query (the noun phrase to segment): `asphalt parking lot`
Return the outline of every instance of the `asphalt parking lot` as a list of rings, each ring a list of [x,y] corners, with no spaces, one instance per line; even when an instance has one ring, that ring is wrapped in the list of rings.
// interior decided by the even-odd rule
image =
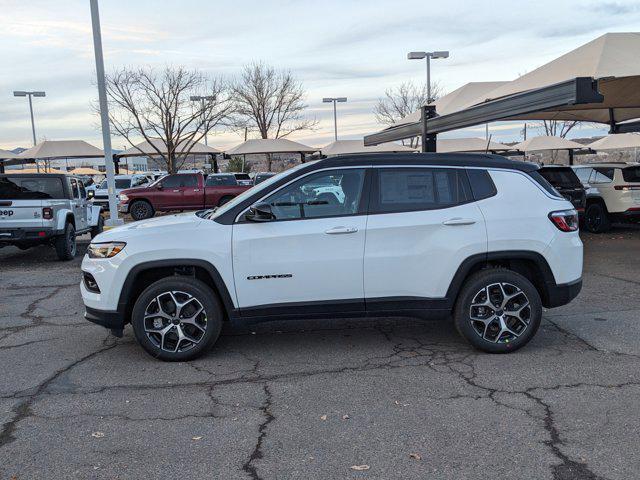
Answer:
[[[228,329],[208,356],[190,363],[167,364],[152,359],[134,342],[130,328],[120,340],[84,320],[78,284],[80,257],[69,263],[56,262],[53,249],[41,248],[24,252],[11,248],[0,249],[0,479],[84,478],[355,479],[628,479],[640,477],[640,294],[640,229],[622,227],[602,236],[585,235],[584,290],[573,304],[546,312],[538,335],[526,348],[509,355],[488,355],[473,350],[457,335],[450,323],[397,319],[277,322],[242,331]]]

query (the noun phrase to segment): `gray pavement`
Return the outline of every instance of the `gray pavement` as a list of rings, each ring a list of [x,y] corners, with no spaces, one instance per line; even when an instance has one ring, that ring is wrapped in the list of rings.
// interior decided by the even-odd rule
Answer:
[[[640,294],[640,229],[619,228],[603,236],[585,235],[586,260],[583,292],[573,304],[546,312],[539,334],[526,348],[509,355],[486,355],[471,349],[446,321],[427,322],[411,319],[305,320],[264,324],[247,331],[227,330],[209,355],[194,362],[169,364],[153,360],[138,347],[129,328],[121,340],[109,336],[106,330],[85,321],[78,285],[80,257],[70,263],[58,263],[52,250],[44,247],[24,252],[11,248],[0,249],[0,479],[87,478],[105,479],[156,478],[273,479],[631,479],[640,477]]]

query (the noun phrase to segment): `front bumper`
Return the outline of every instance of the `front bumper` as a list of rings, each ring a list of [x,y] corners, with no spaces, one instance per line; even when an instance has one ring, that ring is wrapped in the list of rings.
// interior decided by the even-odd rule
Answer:
[[[112,330],[123,330],[125,323],[123,317],[119,311],[108,311],[100,310],[88,307],[85,307],[85,312],[84,316],[86,320]]]
[[[122,202],[118,204],[118,212],[126,214],[130,213],[129,212],[129,204],[127,203],[122,203]]]
[[[582,286],[582,278],[569,283],[548,285],[546,291],[546,297],[544,304],[545,308],[553,308],[568,304],[575,298],[577,297],[581,290]]]

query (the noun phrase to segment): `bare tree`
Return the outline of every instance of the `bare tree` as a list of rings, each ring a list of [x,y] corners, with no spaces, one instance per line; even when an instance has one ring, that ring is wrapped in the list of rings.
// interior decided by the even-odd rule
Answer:
[[[576,121],[566,121],[548,120],[544,120],[538,123],[538,127],[543,131],[546,136],[558,136],[564,139],[568,133],[575,127],[582,122]]]
[[[155,154],[146,156],[155,160],[160,159],[166,166],[168,173],[174,173],[181,168],[196,143],[203,139],[205,135],[220,126],[226,125],[235,108],[225,84],[220,78],[209,78],[196,71],[191,71],[181,67],[167,67],[159,72],[149,69],[121,69],[107,77],[107,92],[109,97],[111,124],[116,133],[124,138],[130,145],[135,146],[134,139],[142,138],[151,144]],[[206,102],[192,102],[189,97],[195,94],[210,97]],[[161,139],[160,149],[152,140]]]
[[[233,84],[232,90],[236,108],[237,126],[258,132],[262,139],[285,137],[296,131],[313,129],[318,122],[314,119],[306,119],[302,113],[307,106],[304,101],[305,93],[302,83],[295,79],[289,71],[276,69],[263,63],[252,63],[244,67],[240,76]]]
[[[374,108],[375,117],[378,122],[387,125],[392,125],[406,116],[420,109],[423,105],[427,104],[427,84],[417,86],[411,81],[400,84],[398,87],[387,89],[383,98],[379,98],[378,102]],[[432,82],[431,87],[431,97],[435,99],[439,98],[443,92],[442,85],[438,82]],[[416,148],[419,144],[419,137],[415,137],[409,140],[409,144],[412,148]]]

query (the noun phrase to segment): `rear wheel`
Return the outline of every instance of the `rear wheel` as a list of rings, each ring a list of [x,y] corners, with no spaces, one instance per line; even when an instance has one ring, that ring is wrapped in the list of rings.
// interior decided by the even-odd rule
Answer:
[[[144,200],[137,200],[132,203],[130,209],[130,213],[133,219],[137,221],[150,218],[154,216],[155,212],[152,205],[148,201]]]
[[[611,227],[610,221],[605,207],[600,203],[592,203],[586,208],[584,219],[584,224],[587,230],[593,233],[603,233],[609,230]]]
[[[194,278],[177,276],[159,280],[148,287],[137,299],[132,314],[132,324],[136,338],[142,347],[154,357],[167,361],[185,361],[195,359],[208,351],[216,341],[221,331],[223,316],[222,308],[215,293],[204,283]]]
[[[505,353],[517,350],[528,343],[538,330],[542,315],[542,306],[539,294],[530,281],[521,275],[510,270],[500,268],[484,270],[472,275],[465,283],[457,300],[454,315],[454,322],[459,333],[475,347],[488,353]]]
[[[73,259],[75,257],[77,249],[75,229],[72,223],[67,223],[63,234],[55,238],[54,243],[58,259],[64,261]]]

